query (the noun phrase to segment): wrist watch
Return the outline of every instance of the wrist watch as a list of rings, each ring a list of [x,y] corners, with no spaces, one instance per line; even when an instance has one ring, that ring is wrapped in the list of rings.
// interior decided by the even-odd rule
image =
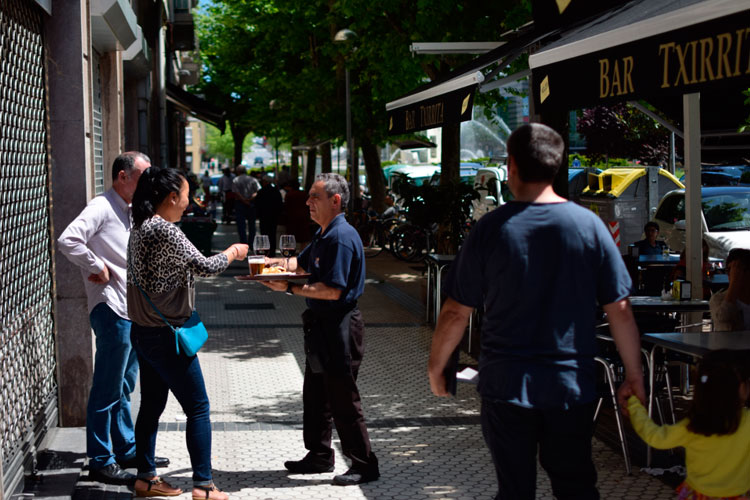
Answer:
[[[293,290],[293,283],[290,281],[287,286],[286,291],[285,293],[288,295],[294,295]]]

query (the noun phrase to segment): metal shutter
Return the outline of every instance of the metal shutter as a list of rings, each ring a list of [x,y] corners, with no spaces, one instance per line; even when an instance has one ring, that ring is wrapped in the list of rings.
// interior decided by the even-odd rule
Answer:
[[[94,169],[94,194],[96,195],[104,193],[103,143],[103,137],[102,128],[103,116],[101,90],[100,67],[100,55],[94,50],[92,50],[92,75],[93,97],[93,127]]]
[[[39,8],[27,0],[3,0],[0,4],[0,275],[2,279],[0,291],[0,431],[2,494],[6,499],[22,483],[24,467],[29,462],[47,427],[55,424],[57,416],[53,306],[50,218],[49,166],[47,152],[47,132],[45,56],[42,29],[43,18]]]

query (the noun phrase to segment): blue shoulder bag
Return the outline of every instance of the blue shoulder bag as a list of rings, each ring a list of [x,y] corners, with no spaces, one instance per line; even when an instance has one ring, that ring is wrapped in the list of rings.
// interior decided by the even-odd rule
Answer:
[[[195,356],[206,341],[208,337],[208,333],[197,312],[193,310],[192,314],[188,320],[181,326],[176,328],[170,324],[139,285],[133,272],[132,276],[134,283],[144,296],[153,309],[154,309],[167,326],[171,328],[175,335],[176,354],[180,355],[180,346],[185,354],[190,357]]]

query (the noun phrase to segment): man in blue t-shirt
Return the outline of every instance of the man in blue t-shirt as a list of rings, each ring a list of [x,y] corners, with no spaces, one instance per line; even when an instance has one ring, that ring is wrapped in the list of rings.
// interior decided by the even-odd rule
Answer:
[[[321,226],[310,243],[289,266],[311,274],[306,285],[283,281],[263,282],[271,289],[305,297],[308,308],[303,314],[306,360],[303,390],[303,440],[308,453],[302,460],[285,462],[286,469],[296,474],[331,472],[334,468],[334,454],[331,445],[332,425],[335,423],[344,454],[353,461],[347,473],[333,477],[334,484],[345,486],[375,481],[379,476],[378,459],[372,451],[356,382],[364,351],[364,323],[356,302],[364,290],[365,269],[364,254],[361,239],[356,231],[346,220],[342,211],[349,199],[349,190],[345,179],[337,174],[326,173],[318,175],[309,192],[308,204],[311,218]],[[267,259],[272,262],[279,262],[283,259]]]
[[[557,195],[551,185],[563,158],[564,141],[553,129],[537,123],[520,126],[508,139],[509,170],[508,183],[515,200],[481,217],[452,265],[447,282],[447,299],[441,311],[433,339],[428,371],[433,394],[448,396],[443,373],[451,354],[462,338],[473,308],[485,309],[482,327],[479,388],[482,399],[482,429],[495,465],[499,487],[497,499],[535,499],[537,449],[542,466],[549,474],[554,495],[559,499],[597,499],[596,473],[591,456],[595,394],[595,322],[597,303],[603,307],[626,370],[626,379],[617,393],[621,406],[631,393],[645,401],[639,335],[628,300],[631,281],[618,250],[603,223],[593,213]]]

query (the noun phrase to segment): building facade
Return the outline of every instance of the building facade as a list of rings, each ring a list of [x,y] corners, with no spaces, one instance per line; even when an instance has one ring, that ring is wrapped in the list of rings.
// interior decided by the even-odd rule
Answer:
[[[117,154],[132,149],[148,154],[155,165],[184,166],[185,148],[175,138],[183,136],[187,115],[210,111],[215,122],[220,123],[221,113],[193,99],[185,103],[184,84],[197,81],[196,44],[191,12],[198,0],[57,0],[6,0],[0,3],[0,162],[0,376],[0,467],[1,497],[8,497],[22,488],[24,473],[29,471],[49,429],[55,426],[83,426],[93,367],[93,344],[81,271],[56,252],[55,239],[92,198],[111,187],[111,165]]]

